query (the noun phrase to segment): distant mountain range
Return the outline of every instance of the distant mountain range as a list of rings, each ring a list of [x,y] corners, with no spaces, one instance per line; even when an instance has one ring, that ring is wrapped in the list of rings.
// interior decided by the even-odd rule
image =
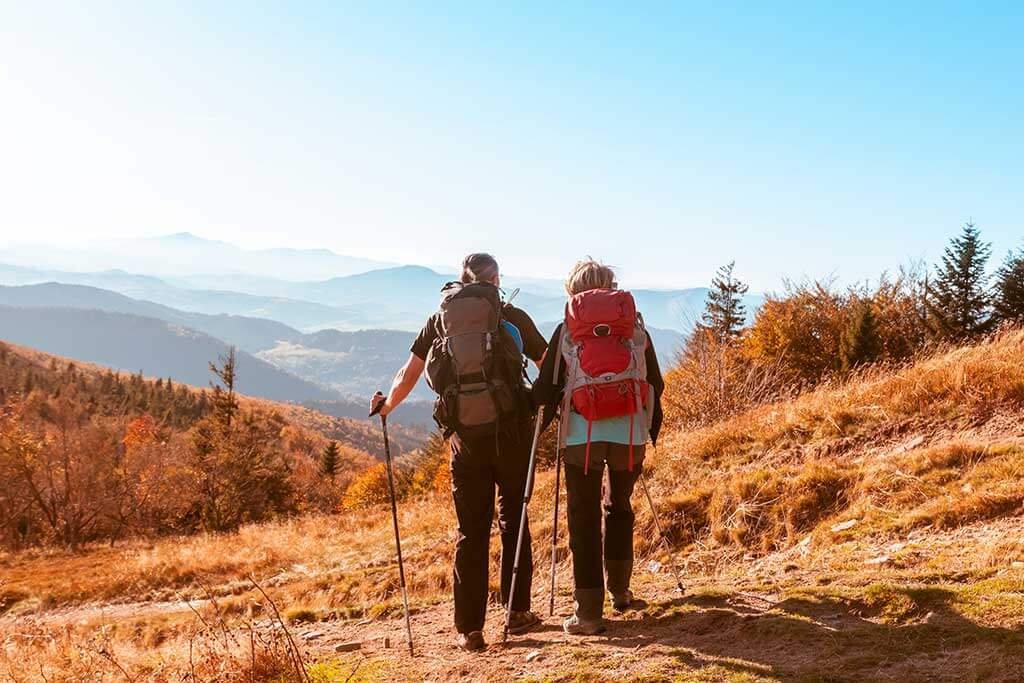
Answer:
[[[274,377],[258,374],[247,388],[249,394],[279,400],[323,403],[333,415],[355,417],[365,412],[365,399],[376,389],[386,389],[395,371],[407,358],[414,334],[408,332],[375,330],[352,332],[327,330],[306,334],[276,321],[239,316],[190,313],[89,286],[48,283],[0,289],[0,338],[39,349],[131,371],[143,370],[147,375],[170,376],[182,382],[206,381],[206,363],[234,346],[243,351],[238,362],[242,379],[251,367],[274,370]],[[424,406],[413,406],[397,413],[396,419],[429,424],[431,411]],[[410,398],[425,401],[433,396],[423,381]],[[305,380],[297,386],[293,380]]]
[[[396,266],[335,254],[325,250],[248,250],[182,233],[159,238],[102,243],[82,249],[18,247],[0,249],[0,286],[0,317],[0,338],[74,358],[191,383],[207,384],[207,363],[234,345],[240,350],[239,368],[244,391],[253,395],[313,405],[330,414],[357,417],[365,411],[365,398],[376,389],[387,389],[396,370],[405,360],[415,334],[437,306],[440,288],[456,276],[419,266]],[[667,366],[703,309],[707,288],[670,290],[633,289],[663,366]],[[565,297],[560,281],[506,276],[502,284],[507,296],[532,316],[547,337],[564,314]],[[422,381],[396,419],[428,423],[432,393]],[[752,294],[744,300],[752,318],[763,298]],[[107,268],[82,273],[84,263]]]
[[[85,246],[62,248],[51,246],[13,246],[0,249],[0,262],[29,267],[75,271],[119,270],[148,273],[161,276],[177,276],[217,273],[223,276],[242,274],[264,277],[268,274],[286,280],[323,279],[386,267],[393,264],[337,254],[325,249],[293,249],[283,248],[254,250],[242,248],[225,242],[205,239],[187,232],[157,237],[93,242]]]
[[[51,353],[131,372],[141,371],[148,376],[172,378],[177,381],[198,386],[206,386],[210,378],[208,363],[227,353],[230,347],[227,343],[198,331],[149,317],[91,309],[0,306],[0,339]],[[241,350],[237,360],[239,391],[249,395],[296,402],[338,398],[336,393],[278,368]]]
[[[275,320],[305,332],[327,329],[345,330],[384,329],[418,331],[429,314],[436,310],[440,289],[451,277],[422,267],[404,266],[315,282],[261,281],[260,294],[231,290],[191,289],[180,285],[189,278],[177,278],[178,285],[157,278],[116,271],[85,273],[27,268],[0,264],[0,284],[19,285],[54,282],[92,286],[117,292],[136,299],[157,303],[184,311],[211,315],[224,314]],[[700,317],[708,291],[705,287],[676,290],[632,289],[647,326],[686,334]],[[513,302],[539,321],[561,320],[564,312],[565,295],[538,294],[521,289]],[[748,295],[745,299],[749,315],[753,316],[764,299],[758,295]],[[515,288],[510,284],[504,288],[510,294]]]

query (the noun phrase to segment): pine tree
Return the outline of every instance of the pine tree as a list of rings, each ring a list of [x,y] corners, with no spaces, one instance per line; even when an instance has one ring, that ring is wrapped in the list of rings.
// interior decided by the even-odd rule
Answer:
[[[840,355],[842,372],[847,372],[861,365],[873,362],[881,356],[882,350],[882,341],[879,333],[877,320],[870,301],[864,301],[858,307],[840,342]]]
[[[961,235],[951,240],[926,294],[929,314],[935,333],[940,337],[955,340],[965,340],[989,330],[993,322],[990,312],[990,299],[987,289],[989,278],[986,272],[986,265],[991,253],[991,244],[982,242],[979,230],[969,221],[964,227]]]
[[[1024,323],[1024,249],[1015,253],[1011,252],[997,274],[997,282],[995,288],[995,299],[994,303],[995,315],[999,322]]]
[[[320,462],[320,474],[333,480],[337,473],[339,462],[340,451],[337,442],[333,441],[322,451]]]
[[[238,403],[235,397],[234,389],[236,376],[236,354],[235,347],[230,347],[228,355],[219,357],[221,365],[209,364],[210,370],[220,381],[220,385],[211,383],[213,390],[213,397],[212,401],[215,421],[221,426],[223,431],[229,431],[234,417],[238,409]]]
[[[749,291],[749,286],[733,276],[735,261],[731,263],[718,269],[707,298],[701,324],[697,326],[711,331],[717,340],[723,342],[737,340],[746,322],[746,309],[742,298]]]

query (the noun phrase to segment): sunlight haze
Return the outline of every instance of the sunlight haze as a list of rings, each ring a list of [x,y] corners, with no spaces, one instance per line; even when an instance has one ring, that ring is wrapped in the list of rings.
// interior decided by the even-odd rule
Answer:
[[[963,222],[974,218],[999,255],[1019,244],[1024,137],[1021,132],[1024,15],[1017,3],[988,3],[985,14],[966,6],[911,3],[832,7],[812,3],[778,12],[741,5],[652,5],[647,13],[626,16],[607,6],[535,4],[487,9],[470,2],[435,11],[380,4],[311,4],[29,3],[0,2],[0,177],[2,242],[62,244],[187,232],[244,246],[321,248],[375,260],[453,268],[466,251],[492,250],[508,273],[560,278],[574,259],[589,254],[621,267],[627,282],[657,287],[706,285],[717,266],[736,259],[738,272],[759,291],[779,288],[783,277],[872,278],[911,260],[934,258]]]

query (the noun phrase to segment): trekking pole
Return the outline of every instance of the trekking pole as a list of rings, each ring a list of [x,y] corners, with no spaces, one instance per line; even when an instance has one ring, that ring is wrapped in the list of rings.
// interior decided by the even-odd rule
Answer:
[[[384,444],[387,476],[391,506],[399,570],[400,585],[403,602],[408,646],[410,655],[414,655],[409,605],[408,601],[398,521],[396,496],[392,463],[387,426],[387,419],[385,415],[380,415]],[[374,405],[369,417],[378,414],[383,404],[383,394],[378,391],[374,398]]]
[[[554,512],[552,536],[551,551],[550,599],[549,602],[549,616],[554,616],[555,590],[556,586],[557,544],[558,518],[560,494],[561,454],[556,446],[556,470],[555,491]]]
[[[648,489],[642,469],[641,468],[639,479],[650,507],[651,511],[657,530],[669,553],[669,563],[678,588],[681,593],[686,593],[674,562],[674,551],[668,538],[661,525],[651,496]]]
[[[533,490],[535,462],[542,422],[542,408],[537,415],[530,453],[527,476],[514,561],[505,623],[503,633],[502,641],[506,643],[510,628],[513,604],[521,554],[527,519],[527,509]]]

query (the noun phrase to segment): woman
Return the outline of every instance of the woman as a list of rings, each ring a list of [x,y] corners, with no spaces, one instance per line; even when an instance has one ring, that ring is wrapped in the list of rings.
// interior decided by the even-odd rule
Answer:
[[[629,582],[632,574],[634,515],[630,499],[642,469],[647,439],[656,442],[662,418],[660,399],[664,385],[654,348],[629,293],[618,290],[613,269],[589,259],[575,264],[565,284],[569,298],[566,321],[558,326],[551,338],[534,391],[535,404],[547,406],[547,416],[559,407],[559,442],[563,459],[568,500],[568,521],[575,587],[574,614],[562,624],[566,634],[590,635],[605,631],[603,608],[606,585],[616,611],[627,611],[634,601]],[[601,496],[605,467],[608,471],[608,487]],[[605,532],[602,540],[602,506]]]

